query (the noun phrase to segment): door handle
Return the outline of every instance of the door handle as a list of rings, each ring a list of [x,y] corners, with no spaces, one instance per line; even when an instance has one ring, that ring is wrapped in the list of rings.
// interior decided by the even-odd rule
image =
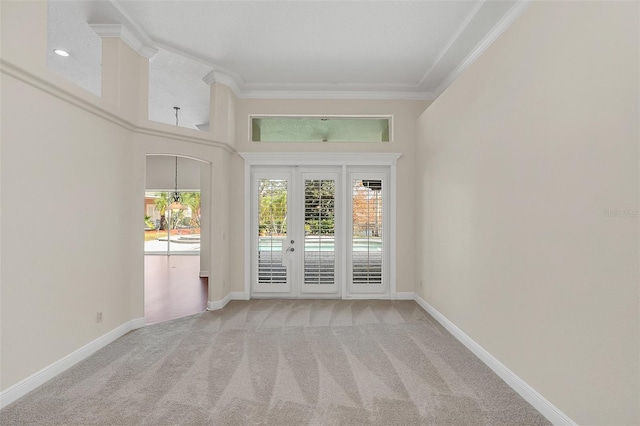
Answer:
[[[292,239],[290,240],[291,246],[290,246],[286,249],[285,253],[290,251],[292,252],[296,251],[295,250],[293,246],[293,244],[296,242]]]
[[[295,241],[292,239],[291,241],[290,239],[290,244],[285,250],[285,242],[283,241],[282,245],[283,255],[285,255],[289,252],[294,252],[295,250],[293,246],[293,245]]]

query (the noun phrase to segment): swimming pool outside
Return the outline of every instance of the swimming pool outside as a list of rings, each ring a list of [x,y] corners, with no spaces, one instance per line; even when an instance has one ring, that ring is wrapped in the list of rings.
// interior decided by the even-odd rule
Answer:
[[[335,243],[333,237],[322,237],[313,236],[305,238],[305,251],[334,251]],[[382,237],[370,237],[368,238],[357,238],[353,239],[353,251],[382,251]],[[258,251],[282,251],[283,242],[285,238],[284,236],[280,237],[259,236]]]

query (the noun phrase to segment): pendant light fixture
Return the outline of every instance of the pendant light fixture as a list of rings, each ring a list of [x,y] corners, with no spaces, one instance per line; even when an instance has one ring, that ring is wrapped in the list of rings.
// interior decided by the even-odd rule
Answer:
[[[170,204],[169,209],[175,212],[186,208],[182,204],[182,198],[181,194],[178,190],[178,158],[176,155],[175,160],[175,184],[174,191],[170,194],[169,199]],[[172,107],[175,109],[176,121],[176,126],[178,126],[178,111],[181,109],[178,107]]]

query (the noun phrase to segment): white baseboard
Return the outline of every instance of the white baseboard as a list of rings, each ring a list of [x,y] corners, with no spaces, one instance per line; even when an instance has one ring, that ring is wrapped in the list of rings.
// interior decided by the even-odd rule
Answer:
[[[210,311],[221,309],[231,300],[249,300],[249,295],[244,292],[229,292],[223,299],[215,301],[208,301],[207,306],[207,310]]]
[[[354,294],[350,294],[346,296],[343,300],[392,300],[392,294],[383,294],[357,293]]]
[[[231,296],[231,300],[250,300],[250,296],[248,293],[242,292],[233,292],[229,293]]]
[[[146,324],[144,316],[130,321],[131,326],[131,330],[135,330],[140,328],[145,327]]]
[[[209,277],[209,271],[207,271],[203,270],[199,272],[199,277],[202,278]]]
[[[418,295],[414,293],[414,300],[426,311],[454,336],[458,340],[472,352],[524,399],[529,403],[551,422],[555,425],[578,425],[576,423],[508,368],[467,335],[453,323]]]
[[[396,292],[395,295],[395,300],[415,300],[415,294],[412,292]]]
[[[222,309],[231,299],[231,293],[228,293],[223,299],[215,301],[208,301],[207,304],[207,310],[210,311]]]
[[[144,318],[137,318],[127,322],[53,363],[10,387],[0,393],[0,409],[5,407],[53,378],[79,362],[83,360],[130,331],[144,326],[145,322]]]
[[[397,300],[414,300],[454,336],[458,340],[472,352],[513,389],[551,422],[555,425],[576,425],[576,423],[492,355],[483,348],[432,306],[419,296],[410,292],[399,292],[395,294]],[[129,321],[19,382],[8,388],[0,393],[0,409],[5,407],[94,353],[105,346],[111,343],[128,332],[145,326],[145,318],[138,318]],[[230,292],[221,300],[208,302],[206,310],[217,310],[223,308],[230,300],[249,300],[249,295],[244,292]]]

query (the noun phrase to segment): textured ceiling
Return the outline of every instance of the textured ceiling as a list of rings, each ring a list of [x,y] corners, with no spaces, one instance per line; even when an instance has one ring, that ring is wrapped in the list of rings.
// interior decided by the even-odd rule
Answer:
[[[175,123],[171,107],[180,102],[183,125],[190,127],[206,123],[208,104],[202,94],[202,78],[211,72],[209,81],[215,80],[229,85],[238,97],[257,98],[277,97],[375,98],[432,99],[436,98],[526,6],[529,1],[449,1],[150,1],[118,0],[72,1],[49,0],[49,66],[95,93],[100,54],[89,24],[121,24],[139,45],[157,52],[151,59],[150,96],[150,118],[171,124]],[[51,54],[54,47],[67,48],[72,55],[65,64]]]
[[[154,7],[147,2],[128,1],[119,3],[133,19],[159,42],[195,52],[213,63],[239,74],[248,83],[417,83],[433,60],[475,6],[473,2],[217,2],[162,2],[162,7]]]
[[[180,107],[178,121],[180,126],[194,129],[199,125],[209,122],[209,86],[201,78],[212,70],[206,66],[192,60],[160,49],[150,60],[149,69],[149,120],[172,124],[176,123],[174,106]]]
[[[101,96],[101,72],[102,40],[87,24],[87,3],[77,2],[48,2],[48,36],[47,63],[48,67],[82,87],[98,96]],[[69,53],[69,57],[64,58],[54,53],[54,49],[60,48]]]

